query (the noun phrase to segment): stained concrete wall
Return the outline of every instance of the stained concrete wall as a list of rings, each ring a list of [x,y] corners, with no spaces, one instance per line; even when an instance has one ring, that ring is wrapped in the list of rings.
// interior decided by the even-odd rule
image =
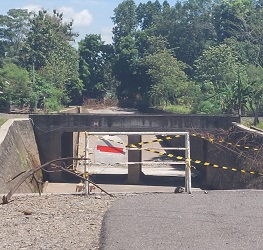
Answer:
[[[117,131],[127,132],[134,131],[132,132],[150,131],[181,131],[199,129],[204,130],[227,129],[231,126],[231,122],[238,122],[239,117],[229,116],[189,115],[184,115],[166,114],[160,115],[152,114],[154,115],[144,114],[136,115],[130,114],[127,115],[119,114],[56,114],[46,115],[38,114],[31,114],[30,117],[34,122],[35,126],[35,132],[40,134],[44,131],[49,132],[65,132],[80,131],[99,132],[97,131],[106,132],[119,132]]]
[[[21,172],[25,170],[33,168],[40,165],[40,162],[32,125],[29,119],[10,119],[0,127],[0,193],[7,193],[12,186],[18,179],[7,183],[9,180]],[[25,182],[24,182],[16,192],[19,193],[27,193],[36,191],[34,185],[30,183],[30,178]],[[40,179],[42,174],[38,173]]]
[[[199,146],[206,144],[204,150],[205,154],[202,160],[210,163],[219,165],[221,168],[214,168],[210,166],[207,167],[201,166],[201,170],[205,173],[205,182],[206,186],[215,189],[225,190],[234,189],[242,189],[246,188],[261,189],[263,188],[263,180],[261,176],[249,174],[250,173],[243,173],[239,171],[231,171],[228,169],[234,168],[241,170],[252,171],[263,173],[262,163],[263,161],[263,150],[262,146],[263,142],[263,131],[257,131],[241,125],[237,123],[233,123],[233,127],[228,133],[227,137],[225,138],[225,142],[220,143],[216,142],[212,143],[203,140],[203,143]],[[246,146],[250,145],[250,149],[245,149],[242,145]],[[228,167],[227,170],[222,169],[223,166]],[[241,145],[241,147],[237,147],[236,145]],[[229,141],[232,145],[228,145]]]

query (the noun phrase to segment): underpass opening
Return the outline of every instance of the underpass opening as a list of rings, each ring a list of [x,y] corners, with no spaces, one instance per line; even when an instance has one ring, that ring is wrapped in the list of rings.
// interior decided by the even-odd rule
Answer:
[[[43,164],[55,159],[61,158],[63,143],[61,139],[63,133],[73,133],[73,144],[70,144],[74,155],[76,152],[75,147],[77,143],[75,140],[75,134],[82,133],[85,131],[96,132],[117,132],[121,131],[126,132],[136,131],[137,133],[148,131],[165,131],[169,132],[186,131],[197,133],[218,133],[219,130],[227,131],[231,126],[232,122],[236,121],[238,117],[222,116],[186,115],[164,114],[160,115],[146,114],[133,115],[103,114],[61,114],[29,115],[32,122],[41,162]],[[202,136],[198,138],[191,136],[191,156],[199,162],[204,162],[209,161],[214,162],[219,165],[225,164],[226,159],[220,152],[216,154],[210,150],[216,146],[212,142],[206,147]],[[211,171],[211,168],[203,167],[199,163],[194,165],[202,172],[202,186],[213,185],[214,177],[217,177],[217,172]],[[64,182],[66,181],[53,173],[47,173],[45,176],[49,182]],[[150,175],[142,174],[141,179],[145,183]],[[142,173],[146,171],[146,167],[142,166]],[[156,182],[160,183],[159,178]],[[63,150],[66,153],[68,149]],[[124,177],[126,179],[127,173]]]

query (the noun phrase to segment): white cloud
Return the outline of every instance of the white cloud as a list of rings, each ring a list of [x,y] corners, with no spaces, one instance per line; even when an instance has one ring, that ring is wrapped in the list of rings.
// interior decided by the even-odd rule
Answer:
[[[65,22],[69,22],[73,20],[73,24],[75,28],[78,27],[86,27],[90,25],[93,19],[93,18],[89,10],[85,9],[81,10],[82,11],[76,12],[72,7],[68,7],[62,6],[63,7],[53,8],[55,9],[60,13],[63,13],[63,19]],[[37,12],[42,9],[43,9],[43,7],[39,5],[28,5],[24,7],[21,8],[26,9],[27,9],[31,12]],[[49,8],[49,13],[51,14],[53,13],[53,9],[51,11]]]
[[[85,9],[80,11],[81,12],[77,12],[71,7],[61,7],[57,8],[58,12],[63,13],[63,17],[64,21],[69,22],[72,20],[73,20],[74,27],[85,27],[90,25],[92,21],[93,18],[89,10]]]

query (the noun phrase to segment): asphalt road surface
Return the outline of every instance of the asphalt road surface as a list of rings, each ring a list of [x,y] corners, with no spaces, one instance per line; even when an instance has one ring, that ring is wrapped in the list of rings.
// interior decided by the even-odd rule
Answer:
[[[104,218],[101,241],[101,249],[106,250],[179,250],[191,249],[196,250],[259,250],[263,249],[263,239],[262,235],[263,231],[263,191],[255,190],[238,190],[236,191],[208,191],[208,193],[201,191],[197,191],[190,195],[185,193],[181,194],[168,193],[158,194],[147,194],[131,196],[118,200],[113,205],[107,212]]]

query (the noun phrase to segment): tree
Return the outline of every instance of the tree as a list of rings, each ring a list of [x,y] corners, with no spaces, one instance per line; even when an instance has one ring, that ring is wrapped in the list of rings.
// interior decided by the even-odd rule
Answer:
[[[14,57],[17,57],[20,50],[28,32],[29,26],[30,12],[29,14],[27,10],[21,9],[10,9],[7,13],[7,15],[0,15],[0,57],[7,57],[14,59]]]
[[[151,83],[148,94],[150,99],[151,104],[159,106],[162,105],[166,106],[168,104],[191,104],[190,98],[187,94],[191,84],[184,72],[186,65],[181,62],[177,61],[173,56],[170,50],[158,50],[155,53],[146,55],[142,60],[143,65],[149,78]]]
[[[76,49],[72,47],[71,43],[77,35],[77,34],[72,31],[73,22],[67,23],[63,22],[63,15],[54,10],[53,15],[49,15],[46,10],[41,10],[30,19],[30,28],[28,34],[21,52],[20,58],[28,69],[34,68],[38,74],[48,82],[54,84],[51,89],[55,90],[52,95],[47,96],[47,100],[58,100],[60,105],[67,105],[70,103],[80,104],[82,101],[82,83],[79,79],[78,70],[78,55]]]
[[[113,73],[116,78],[120,83],[117,89],[117,96],[121,104],[127,106],[136,106],[136,102],[138,97],[138,93],[140,85],[138,71],[139,53],[135,38],[131,35],[126,36],[119,39],[118,46],[115,47],[116,59],[113,66]]]
[[[202,1],[204,0],[187,0],[189,1],[177,2],[174,6],[170,6],[167,2],[163,3],[162,11],[160,15],[155,15],[154,22],[150,29],[152,35],[158,36],[160,35],[168,41],[170,48],[172,48],[177,59],[189,65],[188,74],[191,74],[190,70],[193,63],[202,53],[207,44],[212,45],[216,43],[216,35],[212,21],[212,17],[211,12],[212,4],[210,0]]]
[[[102,98],[107,95],[112,95],[112,92],[116,92],[116,81],[113,76],[112,71],[112,65],[114,54],[113,45],[105,45],[100,36],[101,35],[91,34],[86,36],[84,39],[80,41],[79,46],[80,64],[80,77],[84,84],[85,91],[84,93],[85,97],[92,98]]]
[[[153,4],[150,0],[146,3],[140,3],[137,8],[136,11],[137,16],[141,29],[144,30],[151,28],[155,23],[155,19],[156,17],[161,15],[162,13],[162,7],[158,0],[156,0]]]
[[[249,93],[249,105],[254,114],[254,125],[257,125],[258,121],[260,105],[262,104],[263,96],[263,68],[259,66],[256,66],[252,64],[246,66],[246,71],[248,76],[249,82],[249,87],[250,92]]]
[[[238,58],[238,61],[243,65],[249,64],[260,65],[260,48],[259,44],[253,43],[249,41],[240,41],[238,40],[234,37],[226,39],[225,38],[224,44],[228,45],[234,51]]]
[[[34,14],[33,18],[29,20],[30,29],[28,33],[27,38],[24,45],[21,56],[22,61],[24,61],[25,65],[32,65],[33,60],[35,63],[35,69],[37,70],[46,65],[48,58],[49,54],[56,50],[59,54],[59,49],[63,47],[63,45],[68,44],[78,35],[72,31],[73,22],[67,23],[63,23],[63,14],[59,14],[54,9],[54,13],[51,17],[46,10],[39,10],[38,14]]]
[[[82,92],[83,86],[82,82],[79,78],[78,69],[78,55],[77,51],[73,47],[66,43],[63,47],[59,48],[59,53],[56,51],[50,54],[45,66],[38,70],[38,74],[39,74],[48,82],[52,83],[55,89],[59,90],[54,92],[54,95],[56,92],[56,99],[60,101],[58,102],[63,105],[67,105],[68,103],[77,104],[82,104]],[[47,95],[46,98],[50,98]]]
[[[138,25],[138,22],[136,14],[136,5],[134,1],[132,0],[125,0],[117,6],[114,10],[114,15],[112,18],[114,24],[113,31],[113,40],[115,44],[117,44],[121,38],[129,35],[135,31]]]
[[[228,3],[231,7],[235,14],[235,18],[239,20],[235,24],[235,28],[230,31],[232,40],[236,40],[234,48],[238,48],[240,54],[248,60],[244,63],[250,63],[263,66],[262,56],[263,52],[263,39],[262,41],[263,33],[262,25],[263,19],[263,13],[262,8],[257,8],[254,1],[247,0],[245,1],[241,1],[237,4]]]
[[[225,44],[222,44],[217,46],[210,48],[204,51],[203,55],[198,58],[195,63],[195,69],[196,67],[195,76],[196,80],[200,83],[201,90],[204,95],[204,99],[212,98],[219,101],[222,112],[226,112],[230,113],[238,109],[239,104],[245,105],[246,99],[246,92],[247,78],[245,72],[241,66],[238,62],[238,58],[230,47]]]
[[[2,104],[3,106],[7,106],[13,104],[17,106],[22,108],[24,105],[28,105],[31,104],[31,100],[33,99],[33,94],[32,83],[30,80],[29,72],[11,62],[5,62],[2,69],[1,67],[0,70],[0,81],[2,88]]]

